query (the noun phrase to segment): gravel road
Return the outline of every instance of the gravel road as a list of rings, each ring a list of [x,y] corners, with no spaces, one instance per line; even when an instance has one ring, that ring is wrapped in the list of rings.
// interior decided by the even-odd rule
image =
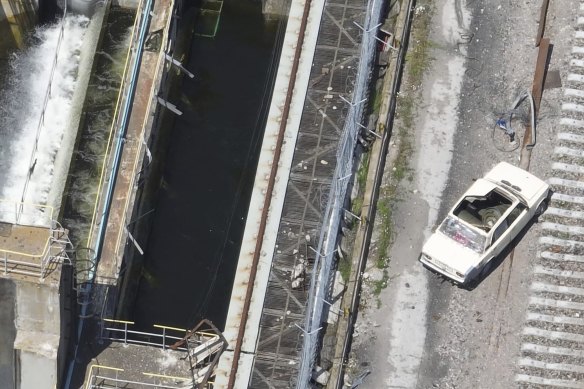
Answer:
[[[557,271],[557,267],[545,268],[540,255],[543,236],[577,240],[574,236],[564,237],[548,214],[529,229],[517,245],[512,256],[503,259],[485,280],[472,290],[462,289],[423,269],[417,261],[422,244],[464,190],[500,160],[519,165],[519,152],[498,133],[492,135],[495,122],[501,113],[507,112],[518,93],[531,88],[538,49],[534,46],[541,1],[436,0],[432,2],[418,1],[418,12],[432,12],[432,27],[430,35],[432,61],[416,98],[417,112],[412,137],[416,146],[410,162],[413,176],[401,183],[393,211],[395,238],[389,252],[389,283],[379,296],[374,295],[372,283],[367,281],[353,345],[350,374],[371,370],[360,388],[484,388],[541,387],[564,383],[570,387],[583,388],[584,373],[567,371],[573,365],[584,366],[582,355],[565,363],[556,356],[546,359],[560,342],[540,340],[552,335],[526,328],[562,332],[537,314],[556,315],[548,310],[534,309],[534,297],[551,297],[569,302],[565,289],[556,290],[568,281],[583,283],[574,274],[546,275],[541,272]],[[559,71],[563,86],[545,90],[539,115],[537,145],[532,153],[530,171],[548,181],[567,178],[582,180],[583,173],[575,178],[558,174],[560,163],[565,163],[565,154],[582,149],[584,143],[560,141],[559,133],[584,134],[582,130],[566,131],[566,119],[580,119],[581,113],[567,117],[561,103],[578,103],[575,97],[565,101],[564,89],[578,89],[572,74],[584,74],[573,67],[583,54],[573,57],[572,48],[580,39],[575,32],[579,25],[580,3],[574,0],[550,1],[545,33],[554,46],[548,70]],[[380,272],[372,262],[367,272],[369,280],[380,279]],[[562,209],[566,202],[556,196],[551,209]],[[579,320],[571,329],[584,335],[584,327]],[[563,225],[582,225],[581,220],[562,221]],[[542,284],[555,286],[552,291],[541,291]],[[393,169],[386,166],[388,180]],[[581,210],[579,204],[567,211]]]

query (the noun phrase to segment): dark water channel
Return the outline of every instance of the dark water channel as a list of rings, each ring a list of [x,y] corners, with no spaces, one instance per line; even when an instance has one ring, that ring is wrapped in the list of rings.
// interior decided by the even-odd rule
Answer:
[[[152,231],[145,252],[145,263],[132,318],[141,329],[152,330],[152,323],[189,328],[205,317],[220,327],[224,327],[246,217],[270,99],[278,63],[280,48],[287,20],[265,21],[261,12],[261,2],[252,0],[228,0],[224,3],[217,35],[213,38],[194,36],[191,43],[190,60],[186,67],[196,75],[194,79],[183,78],[181,89],[181,99],[177,104],[184,114],[176,119],[165,164],[163,180],[153,219]]]

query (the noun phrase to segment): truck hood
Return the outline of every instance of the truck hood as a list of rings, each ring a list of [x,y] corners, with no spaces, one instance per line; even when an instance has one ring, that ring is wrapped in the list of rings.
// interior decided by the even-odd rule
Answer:
[[[422,253],[432,258],[433,262],[437,261],[466,276],[474,268],[480,263],[480,254],[466,247],[438,231],[437,230],[423,246]]]
[[[542,192],[546,190],[548,186],[548,184],[526,171],[520,168],[505,162],[501,162],[492,169],[484,178],[499,185],[511,192],[515,194],[518,194],[526,200],[530,206],[538,199]]]

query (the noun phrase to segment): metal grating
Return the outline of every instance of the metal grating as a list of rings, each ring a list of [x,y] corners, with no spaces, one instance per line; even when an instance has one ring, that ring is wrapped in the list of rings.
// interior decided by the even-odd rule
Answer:
[[[367,0],[346,0],[342,2],[327,1],[320,27],[310,80],[300,124],[299,132],[278,233],[272,268],[261,317],[256,354],[250,385],[253,389],[270,388],[288,388],[296,386],[304,340],[304,331],[311,281],[317,248],[321,234],[320,225],[325,221],[332,181],[335,176],[338,150],[350,106],[341,97],[350,101],[357,78],[363,31],[355,24],[364,25],[367,12]]]

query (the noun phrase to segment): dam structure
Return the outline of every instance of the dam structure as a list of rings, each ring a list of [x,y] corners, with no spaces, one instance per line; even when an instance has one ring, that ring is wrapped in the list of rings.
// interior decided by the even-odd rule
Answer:
[[[0,49],[2,73],[0,143],[0,290],[4,298],[0,303],[0,385],[9,388],[269,388],[310,387],[329,367],[318,356],[324,323],[333,323],[340,306],[332,300],[341,282],[336,268],[338,236],[354,171],[354,152],[358,139],[371,138],[367,121],[369,84],[375,61],[383,2],[362,0],[327,1],[323,0],[242,2],[224,0],[202,0],[194,5],[178,0],[52,1],[50,21],[40,24],[46,2],[1,0],[0,30],[11,36]],[[215,176],[229,180],[222,188],[225,204],[204,181],[180,189],[173,161],[177,147],[191,139],[205,143],[193,156],[218,148],[204,157],[217,163],[184,165],[184,179]],[[213,91],[222,73],[228,84],[239,77],[250,77],[242,106],[253,112],[249,119],[250,135],[230,127],[245,121],[226,91]],[[203,63],[214,54],[237,56],[237,48],[224,49],[235,35],[258,56],[257,62],[227,62],[225,68]],[[188,252],[211,253],[188,258],[168,236],[175,234],[188,246]],[[193,195],[186,203],[206,210],[171,209],[182,197]],[[164,235],[169,228],[159,226],[170,212],[170,221],[185,230]],[[261,26],[255,33],[237,22],[244,15]],[[216,207],[229,209],[224,225],[212,219]],[[212,193],[198,204],[193,190]],[[262,94],[251,90],[253,83],[261,84]],[[206,251],[196,245],[219,244]],[[236,154],[244,146],[247,154]]]

